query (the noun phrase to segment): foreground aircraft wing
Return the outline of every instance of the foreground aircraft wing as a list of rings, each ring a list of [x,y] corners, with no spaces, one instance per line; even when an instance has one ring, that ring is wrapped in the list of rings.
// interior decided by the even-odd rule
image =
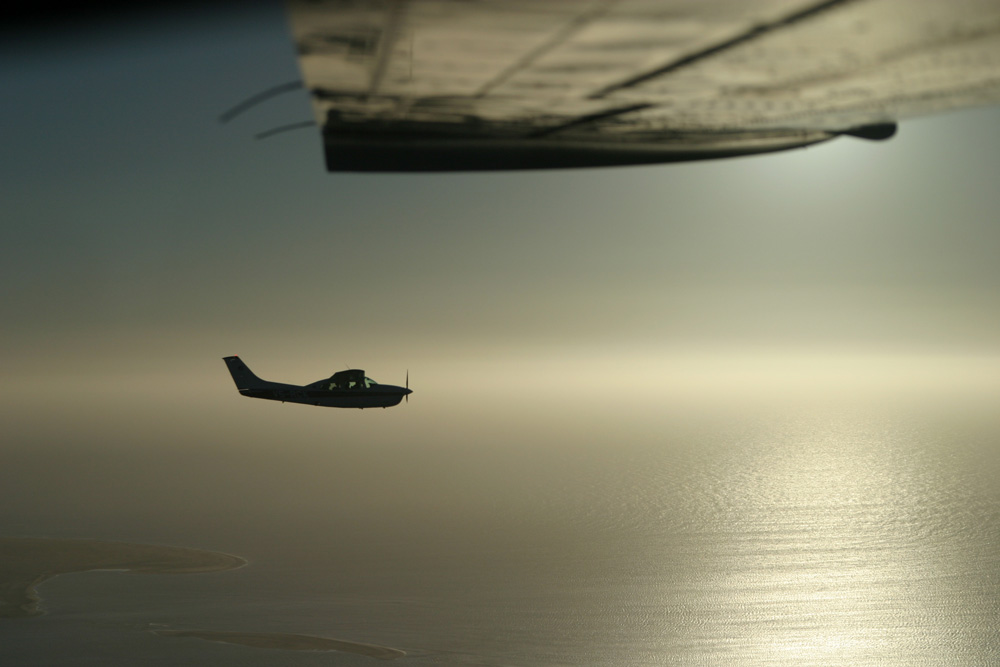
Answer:
[[[957,108],[1000,102],[1000,1],[986,0],[290,0],[289,14],[303,79],[310,92],[329,170],[414,171],[544,168],[668,162],[774,151],[806,145],[847,133],[874,139],[891,136],[899,119]]]

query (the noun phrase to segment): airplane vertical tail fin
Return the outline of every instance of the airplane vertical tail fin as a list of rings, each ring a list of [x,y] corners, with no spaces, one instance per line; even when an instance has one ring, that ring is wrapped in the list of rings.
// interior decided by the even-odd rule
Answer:
[[[231,356],[223,358],[239,391],[240,390],[268,387],[270,383],[266,382],[255,375],[239,357],[235,356]]]

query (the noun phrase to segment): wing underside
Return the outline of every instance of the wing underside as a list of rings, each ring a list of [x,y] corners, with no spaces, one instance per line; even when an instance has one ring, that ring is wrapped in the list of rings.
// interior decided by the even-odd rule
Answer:
[[[1000,2],[993,0],[648,0],[292,0],[289,12],[304,82],[311,94],[330,170],[418,170],[556,167],[671,161],[763,152],[805,145],[849,132],[878,139],[890,135],[897,119],[1000,101]]]

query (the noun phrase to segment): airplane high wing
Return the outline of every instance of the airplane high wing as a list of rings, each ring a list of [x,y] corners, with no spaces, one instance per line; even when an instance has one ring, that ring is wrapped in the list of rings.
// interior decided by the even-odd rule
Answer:
[[[804,146],[846,133],[878,140],[893,135],[896,120],[961,107],[1000,103],[1000,0],[291,0],[289,14],[304,82],[311,94],[329,171],[418,171],[549,168],[668,162],[766,152]]]

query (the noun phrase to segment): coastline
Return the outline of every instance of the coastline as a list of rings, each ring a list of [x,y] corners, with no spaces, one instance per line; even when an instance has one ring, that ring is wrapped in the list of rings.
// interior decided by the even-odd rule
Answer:
[[[36,586],[58,575],[95,570],[114,570],[145,574],[196,574],[236,569],[247,564],[246,560],[234,555],[191,548],[82,539],[38,538],[0,538],[0,618],[16,618],[42,615],[41,605]]]
[[[257,648],[303,651],[333,651],[349,653],[385,660],[392,660],[407,655],[402,650],[376,645],[330,638],[288,633],[272,633],[198,630],[171,630],[152,630],[155,635],[177,637],[191,637],[209,641],[240,645]]]

